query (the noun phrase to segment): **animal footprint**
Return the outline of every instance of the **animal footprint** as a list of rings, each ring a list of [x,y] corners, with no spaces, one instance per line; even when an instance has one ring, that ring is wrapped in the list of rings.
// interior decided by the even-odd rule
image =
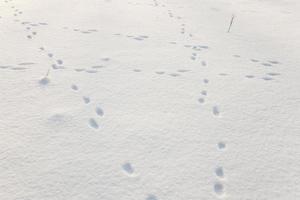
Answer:
[[[274,79],[270,77],[263,77],[262,79],[267,81],[272,80]]]
[[[105,57],[107,58],[102,58],[101,60],[106,62],[111,60],[109,59],[111,58]]]
[[[122,165],[122,169],[128,174],[130,175],[134,173],[134,170],[131,164],[130,163],[126,163]]]
[[[218,106],[214,106],[212,109],[212,111],[215,116],[219,116],[220,115],[220,111]]]
[[[34,65],[36,63],[30,62],[24,62],[22,63],[17,64],[19,65]]]
[[[78,86],[73,84],[71,87],[73,90],[77,91],[79,89]]]
[[[259,60],[255,59],[249,59],[253,62],[259,62]]]
[[[91,118],[89,120],[89,124],[92,128],[97,129],[99,128],[99,126],[95,119]]]
[[[1,69],[6,69],[11,67],[13,66],[0,66]]]
[[[205,99],[204,98],[200,98],[198,99],[199,103],[203,104],[205,101]]]
[[[223,167],[217,167],[215,170],[215,174],[220,178],[224,178],[224,172]]]
[[[99,107],[95,107],[97,108],[95,110],[97,115],[99,116],[103,116],[104,115],[104,111]]]
[[[279,64],[279,62],[277,61],[272,61],[274,60],[270,61],[267,61],[273,64]]]
[[[78,68],[74,70],[77,72],[81,72],[86,70],[82,68]]]
[[[244,77],[249,78],[250,78],[250,79],[255,77],[252,75],[247,75]]]
[[[105,68],[103,67],[105,66],[99,65],[95,66],[90,67],[96,69],[103,68]]]
[[[227,76],[229,74],[223,73],[218,74],[221,76]]]
[[[56,61],[59,65],[63,64],[63,61],[59,59]]]
[[[262,65],[267,66],[273,66],[271,64],[267,63],[262,63]]]
[[[146,198],[146,200],[158,200],[158,199],[155,195],[151,194],[149,194]]]
[[[201,94],[205,96],[207,95],[207,91],[205,90],[204,90],[200,92],[202,93]]]
[[[90,98],[85,96],[83,96],[83,100],[85,104],[91,103],[90,102]]]
[[[24,70],[28,68],[20,67],[13,67],[10,69],[15,70]]]
[[[132,38],[139,41],[144,40],[143,38],[137,37]]]
[[[168,75],[175,77],[179,76],[180,75],[176,73],[172,73]]]
[[[183,73],[188,72],[191,70],[182,69],[180,69],[176,71]]]
[[[226,148],[226,144],[223,142],[219,142],[217,145],[218,149],[220,150],[224,150]]]
[[[280,73],[270,72],[271,73],[267,73],[267,75],[273,76],[277,76],[281,74]]]
[[[219,196],[223,195],[224,193],[224,187],[222,183],[218,182],[217,181],[214,185],[214,192]]]
[[[44,77],[40,79],[39,82],[40,85],[47,85],[50,81],[51,80],[47,77]]]
[[[95,70],[84,70],[88,73],[97,73],[99,71]]]

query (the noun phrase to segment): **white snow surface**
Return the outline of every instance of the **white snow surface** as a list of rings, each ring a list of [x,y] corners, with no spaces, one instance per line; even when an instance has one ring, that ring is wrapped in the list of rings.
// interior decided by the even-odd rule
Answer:
[[[245,200],[300,200],[300,1],[296,0],[0,0],[0,95],[0,200],[212,200],[216,199]],[[234,19],[229,33],[228,28],[233,15]]]

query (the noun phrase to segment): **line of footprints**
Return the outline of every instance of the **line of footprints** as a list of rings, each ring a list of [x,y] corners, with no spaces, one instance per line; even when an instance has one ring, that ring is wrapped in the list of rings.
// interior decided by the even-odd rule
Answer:
[[[40,47],[41,52],[45,53],[47,57],[51,59],[51,65],[45,77],[44,77],[38,82],[42,85],[46,85],[51,81],[48,77],[50,69],[65,69],[63,60],[55,57],[53,53],[46,51],[45,47]],[[215,176],[217,178],[213,185],[213,192],[219,197],[223,197],[225,193],[224,181],[225,177],[223,166],[216,166],[214,169]],[[26,27],[25,31],[28,39],[33,39],[37,34],[36,27],[49,25],[44,22],[39,22],[35,23],[22,21],[16,19],[13,21],[17,22]],[[185,44],[184,48],[191,48],[192,52],[190,58],[193,61],[201,60],[201,66],[207,66],[207,61],[199,59],[198,51],[208,50],[208,46],[204,45],[195,45]],[[90,117],[87,123],[91,128],[96,130],[100,128],[98,121],[104,116],[104,110],[99,106],[95,106],[94,111],[98,118]],[[274,60],[261,62],[256,59],[251,59],[251,63],[260,63],[264,67],[270,67],[281,64],[280,62]],[[129,176],[134,175],[135,171],[131,163],[127,162],[120,167]],[[115,36],[124,36],[139,41],[147,40],[150,37],[146,35],[124,35],[119,33]],[[105,67],[101,65],[93,66],[90,69],[86,69],[80,68],[74,70],[77,72],[85,71],[89,73],[96,73],[99,68]],[[279,76],[280,73],[272,71],[267,73],[262,79],[265,80],[273,80],[274,76]],[[202,90],[201,95],[198,99],[199,104],[205,104],[205,100],[208,94],[207,90]],[[214,105],[211,111],[213,115],[217,117],[220,116],[220,106]],[[15,67],[4,65],[0,67],[0,69],[25,70],[24,66]],[[99,31],[96,29],[83,30],[79,29],[71,29],[76,32],[87,33],[93,33]],[[13,15],[16,18],[24,13],[12,5]],[[218,150],[222,153],[226,148],[226,144],[220,141],[217,145]],[[145,200],[158,200],[157,196],[153,194],[147,194]],[[84,104],[90,104],[91,100],[89,96],[82,96],[82,100]],[[186,33],[186,24],[181,23],[180,30],[181,35]],[[79,87],[74,84],[69,87],[75,92],[79,92]],[[164,71],[155,71],[157,75],[168,74]],[[175,14],[170,10],[168,10],[169,17],[173,18]],[[247,74],[245,78],[251,79],[255,76],[251,74]],[[180,73],[191,71],[184,69],[180,69],[176,72],[182,72]],[[168,75],[175,77],[180,75],[177,73],[171,73]],[[210,80],[206,79],[202,79],[204,84],[208,84]],[[159,4],[157,0],[153,0],[154,6],[158,6]],[[31,65],[35,63],[21,63],[17,65]],[[241,59],[241,55],[234,55],[235,58]],[[133,72],[141,72],[141,69],[134,69]],[[183,18],[176,15],[176,20],[180,20]],[[109,58],[102,58],[105,62],[109,61]],[[218,75],[224,76],[229,74],[222,73]],[[177,42],[169,42],[172,44],[177,44]],[[6,0],[5,2],[7,3],[12,0]],[[64,29],[69,29],[68,27],[64,27]],[[188,35],[191,37],[194,35],[190,34]],[[165,8],[165,5],[161,6]]]
[[[207,90],[202,90],[201,93],[201,97],[198,98],[198,101],[201,105],[205,103],[205,98],[208,94]],[[220,110],[219,106],[215,105],[212,107],[212,111],[213,115],[217,117],[220,116]],[[209,82],[209,80],[207,79],[203,79],[203,83],[206,84],[210,83]]]
[[[64,63],[62,59],[55,59],[54,54],[50,52],[48,52],[47,55],[51,60],[52,63],[51,66],[54,69],[64,69],[63,63]],[[50,81],[50,79],[48,77],[50,71],[50,67],[47,73],[43,78],[39,80],[39,83],[42,85],[47,85]],[[90,118],[88,122],[89,126],[93,128],[94,129],[98,129],[99,127],[99,125],[96,119],[92,118]],[[99,116],[102,117],[104,116],[104,112],[101,107],[97,106],[95,109],[95,113]],[[30,24],[31,26],[46,25],[48,25],[45,23],[33,24],[29,22],[23,22],[20,24]],[[85,96],[83,96],[83,101],[85,104],[89,104],[91,100],[90,99],[89,97]],[[77,91],[79,90],[78,86],[76,85],[72,85],[71,88],[72,90]],[[15,10],[15,13],[14,16],[18,16],[16,12],[19,12],[19,10],[14,8],[16,7],[14,6],[10,7]],[[46,49],[43,47],[38,48],[43,52],[46,52]],[[30,39],[33,37],[29,35],[29,36],[26,37]],[[25,29],[30,30],[29,26]],[[22,14],[24,12],[22,12],[18,14]],[[25,63],[25,64],[29,64],[28,63]],[[30,64],[32,64],[33,63],[29,63]]]
[[[215,175],[217,178],[213,185],[213,190],[215,194],[219,197],[223,197],[225,194],[225,188],[223,183],[225,178],[225,175],[224,170],[222,166],[217,166],[214,170]],[[131,163],[130,162],[126,162],[121,166],[123,171],[129,176],[133,176],[135,171]],[[226,143],[224,142],[219,142],[217,145],[218,150],[222,153],[226,148]],[[153,194],[148,194],[146,198],[146,200],[158,200],[158,198]]]
[[[89,126],[94,129],[99,129],[99,125],[96,119],[94,118],[90,118],[88,121]],[[100,106],[96,106],[96,108],[94,109],[97,116],[102,117],[104,116],[104,112],[102,108]],[[82,99],[85,104],[89,104],[91,101],[90,97],[86,96],[82,96]],[[71,89],[74,91],[78,92],[79,91],[79,87],[77,85],[73,84],[72,86],[71,84]]]
[[[224,170],[222,166],[217,166],[214,170],[215,175],[217,178],[218,179],[214,182],[213,189],[215,193],[218,197],[221,197],[225,195],[225,190],[223,182],[224,182],[225,177]],[[226,143],[224,142],[219,142],[217,145],[218,150],[222,152],[220,153],[224,153],[221,151],[224,151],[226,148]]]
[[[135,171],[131,163],[129,162],[125,162],[121,167],[122,169],[125,173],[126,174],[129,176],[133,176],[134,175],[134,171]],[[147,194],[145,200],[158,200],[157,196],[153,194]]]

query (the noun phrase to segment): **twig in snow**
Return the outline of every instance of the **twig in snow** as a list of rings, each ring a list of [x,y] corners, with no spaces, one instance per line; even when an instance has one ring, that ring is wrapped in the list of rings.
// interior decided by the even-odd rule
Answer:
[[[229,33],[232,25],[233,23],[233,21],[235,17],[235,15],[233,14],[231,19],[229,27],[227,32]]]

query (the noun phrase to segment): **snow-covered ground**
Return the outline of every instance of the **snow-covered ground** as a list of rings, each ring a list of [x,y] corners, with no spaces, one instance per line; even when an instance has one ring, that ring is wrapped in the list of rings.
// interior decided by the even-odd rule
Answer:
[[[0,164],[0,200],[205,200],[221,199],[240,200],[296,200],[300,198],[300,0],[1,0],[0,5]],[[227,32],[231,17],[234,16],[231,31]]]

